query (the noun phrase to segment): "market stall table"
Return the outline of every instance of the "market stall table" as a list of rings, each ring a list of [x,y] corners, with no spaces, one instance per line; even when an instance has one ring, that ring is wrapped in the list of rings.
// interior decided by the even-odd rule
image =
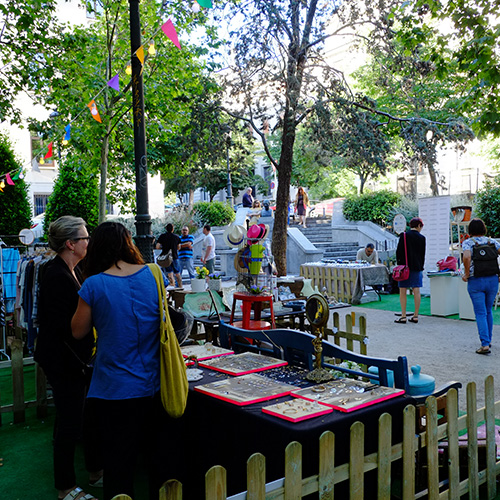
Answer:
[[[365,290],[365,286],[381,285],[388,284],[390,280],[389,272],[386,266],[382,264],[374,265],[357,265],[353,263],[349,265],[337,265],[321,263],[310,263],[301,265],[300,274],[306,278],[312,279],[312,285],[317,286],[320,290],[325,286],[329,295],[334,295],[337,300],[350,303],[354,305],[359,304]]]
[[[459,279],[461,282],[461,277],[450,271],[446,272],[428,272],[427,275],[430,279],[430,291],[431,315],[440,316],[449,316],[459,313],[459,292],[458,294]]]
[[[292,441],[301,442],[303,455],[303,478],[318,472],[319,438],[324,431],[329,430],[335,433],[335,462],[348,461],[350,428],[354,422],[359,421],[365,424],[365,454],[376,451],[378,439],[378,418],[383,412],[392,415],[393,429],[393,444],[402,441],[403,409],[409,404],[414,404],[413,398],[402,396],[349,413],[334,411],[316,418],[294,423],[263,413],[262,408],[291,398],[287,396],[241,407],[196,391],[194,387],[199,384],[205,384],[226,378],[226,375],[203,369],[203,379],[191,384],[185,416],[173,423],[177,429],[175,433],[177,444],[168,447],[178,453],[181,449],[185,454],[185,467],[179,470],[185,498],[204,498],[205,473],[212,465],[221,465],[227,469],[228,495],[246,490],[246,462],[253,453],[260,452],[266,457],[266,482],[284,477],[285,448]],[[290,368],[277,368],[268,373],[281,371],[289,378]]]

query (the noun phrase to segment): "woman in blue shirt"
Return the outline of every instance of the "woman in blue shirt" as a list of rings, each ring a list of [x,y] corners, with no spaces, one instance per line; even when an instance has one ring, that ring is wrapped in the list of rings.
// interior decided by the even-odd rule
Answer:
[[[104,456],[104,499],[108,500],[122,492],[134,498],[134,467],[140,447],[145,446],[150,476],[150,498],[158,499],[158,491],[162,483],[159,470],[164,467],[159,458],[160,429],[165,427],[165,415],[159,395],[160,385],[160,367],[159,338],[160,318],[157,286],[151,270],[146,266],[127,229],[119,223],[105,222],[97,227],[89,244],[86,267],[86,280],[79,293],[80,297],[77,310],[72,321],[73,336],[78,339],[85,337],[91,325],[96,328],[98,340],[95,367],[87,398],[94,398],[101,422]]]
[[[473,253],[475,245],[484,245],[489,244],[493,245],[496,250],[496,254],[500,254],[500,245],[497,241],[486,238],[487,229],[485,224],[481,219],[477,218],[471,221],[469,225],[469,232],[470,238],[462,242],[464,273],[462,280],[467,282],[468,292],[471,298],[473,305],[481,347],[475,351],[479,354],[490,354],[493,325],[493,316],[492,309],[496,295],[498,291],[499,281],[498,261],[494,254],[491,264],[491,271],[484,273],[480,276],[474,272],[474,264]]]

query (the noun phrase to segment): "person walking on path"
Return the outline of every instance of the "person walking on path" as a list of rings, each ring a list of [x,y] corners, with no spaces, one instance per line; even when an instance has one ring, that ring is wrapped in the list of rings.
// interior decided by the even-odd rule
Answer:
[[[422,286],[422,272],[424,268],[426,245],[426,239],[420,233],[424,225],[421,218],[416,217],[410,220],[410,230],[404,233],[400,234],[396,253],[397,265],[406,265],[406,260],[405,253],[409,262],[407,264],[410,270],[409,279],[399,282],[399,295],[401,307],[401,316],[394,322],[402,324],[406,324],[407,320],[407,289],[412,287],[414,298],[414,313],[412,318],[408,319],[409,322],[418,323],[419,310],[421,301],[421,296],[420,289]],[[402,235],[406,235],[406,253],[405,250],[405,237]]]
[[[211,233],[211,226],[207,224],[203,229],[203,233],[205,237],[202,244],[202,252],[201,261],[203,265],[207,268],[210,274],[214,273],[215,269],[215,251],[216,245],[214,236]]]
[[[493,320],[492,310],[495,298],[498,292],[499,280],[498,253],[500,255],[500,244],[495,240],[486,237],[487,229],[482,219],[476,218],[471,221],[468,229],[470,238],[462,242],[464,274],[461,279],[467,283],[467,289],[473,305],[481,347],[475,351],[479,354],[489,354],[492,340]]]
[[[172,253],[172,264],[164,269],[167,274],[168,279],[171,285],[175,287],[175,281],[177,281],[177,287],[182,288],[182,279],[178,253],[180,249],[181,240],[180,237],[173,232],[173,225],[169,222],[166,226],[166,232],[159,236],[156,246],[156,249],[162,249],[161,255],[166,255],[170,250]],[[175,274],[175,280],[173,279]]]
[[[179,258],[180,267],[179,272],[181,275],[185,267],[189,275],[190,279],[194,279],[195,275],[193,253],[193,249],[194,239],[193,235],[189,235],[189,228],[186,226],[184,226],[181,231],[180,243]]]
[[[252,188],[248,187],[242,198],[242,201],[243,207],[248,208],[252,208],[254,199],[252,195]]]
[[[92,495],[86,494],[77,485],[75,469],[75,451],[77,442],[83,439],[83,445],[86,467],[89,472],[89,481],[92,486],[102,486],[102,467],[98,434],[91,403],[85,401],[91,377],[91,368],[88,367],[94,346],[94,337],[89,326],[85,341],[77,341],[72,337],[71,320],[77,308],[78,300],[78,293],[83,282],[83,277],[77,265],[86,256],[89,237],[84,220],[78,217],[63,216],[50,224],[48,236],[49,247],[57,253],[56,257],[45,265],[39,291],[39,333],[34,358],[42,368],[52,388],[56,414],[53,436],[53,462],[55,487],[58,491],[58,499],[67,500],[94,499]]]
[[[307,208],[309,205],[309,201],[308,196],[303,187],[299,187],[295,200],[295,209],[300,220],[299,224],[302,224],[305,229],[306,227],[306,222]]]

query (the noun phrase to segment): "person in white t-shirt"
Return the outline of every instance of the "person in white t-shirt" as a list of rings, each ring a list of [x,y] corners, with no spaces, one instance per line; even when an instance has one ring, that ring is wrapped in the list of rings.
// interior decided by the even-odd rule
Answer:
[[[214,237],[211,233],[211,226],[207,224],[203,229],[203,233],[205,237],[202,244],[202,250],[201,261],[208,270],[210,274],[214,273],[215,269],[215,250],[216,246]]]
[[[356,258],[357,261],[365,261],[371,264],[375,265],[379,263],[378,258],[378,254],[374,247],[374,243],[368,243],[365,247],[358,250]]]

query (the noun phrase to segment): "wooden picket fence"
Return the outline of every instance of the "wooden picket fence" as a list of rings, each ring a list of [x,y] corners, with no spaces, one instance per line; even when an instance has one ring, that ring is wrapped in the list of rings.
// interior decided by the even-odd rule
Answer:
[[[339,302],[350,303],[354,292],[358,272],[356,268],[345,268],[322,265],[306,265],[304,264],[300,266],[300,275],[311,280],[312,287],[317,286],[319,290],[326,286],[328,295],[334,296]]]
[[[500,401],[494,403],[494,389],[493,376],[488,376],[485,381],[485,407],[478,410],[476,404],[476,386],[473,381],[466,386],[467,412],[465,416],[458,416],[458,394],[454,388],[447,393],[447,423],[438,425],[437,399],[429,396],[425,402],[426,432],[416,434],[416,408],[411,404],[403,410],[403,441],[392,446],[392,417],[388,414],[381,415],[379,421],[378,452],[364,455],[364,425],[358,421],[351,426],[349,462],[338,465],[334,464],[335,434],[329,431],[323,433],[319,441],[319,469],[317,474],[309,477],[302,477],[302,448],[300,443],[292,442],[287,446],[285,456],[285,476],[275,489],[266,492],[265,457],[258,453],[251,456],[247,463],[247,492],[227,497],[226,470],[220,466],[214,466],[207,472],[205,500],[298,500],[310,494],[318,494],[319,500],[334,500],[334,485],[349,481],[349,500],[361,500],[375,497],[373,492],[364,491],[364,473],[376,470],[377,478],[377,500],[388,500],[396,496],[404,500],[412,500],[424,496],[430,500],[447,499],[456,500],[467,494],[469,499],[485,498],[494,500],[497,492],[496,478],[500,471],[500,462],[496,459],[495,428],[495,415],[500,412]],[[159,500],[183,500],[182,484],[175,480],[169,480],[160,490]],[[480,470],[478,452],[477,428],[480,421],[486,421],[485,467]],[[462,429],[467,431],[467,464],[460,463],[459,433]],[[427,478],[425,491],[416,491],[416,476],[419,468],[425,469]],[[448,455],[446,463],[440,463],[439,456],[440,444],[446,440]],[[392,471],[391,464],[399,460],[401,473],[397,478],[391,476]],[[460,468],[467,467],[467,478],[460,480]],[[113,500],[131,500],[127,495],[118,495]],[[399,487],[395,493],[395,478]]]

